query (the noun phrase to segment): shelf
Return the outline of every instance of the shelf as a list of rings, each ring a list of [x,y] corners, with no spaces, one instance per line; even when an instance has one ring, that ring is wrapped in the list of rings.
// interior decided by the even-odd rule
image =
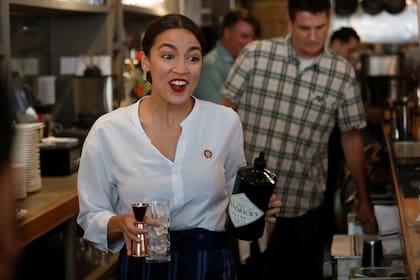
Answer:
[[[162,8],[151,8],[135,6],[126,5],[122,5],[123,9],[123,12],[126,13],[141,15],[160,16],[162,16],[168,14],[168,12],[166,9]]]
[[[84,3],[76,2],[72,2],[53,0],[10,0],[10,13],[13,15],[24,15],[28,14],[33,15],[58,14],[75,13],[109,13],[112,9],[107,5],[96,5]]]
[[[28,215],[19,222],[18,226],[21,243],[21,247],[25,246],[39,237],[45,234],[52,229],[76,216],[78,212],[77,181],[77,174],[63,177],[42,177],[42,187],[40,191],[30,194],[24,199],[17,203],[18,208],[24,209],[28,209]]]

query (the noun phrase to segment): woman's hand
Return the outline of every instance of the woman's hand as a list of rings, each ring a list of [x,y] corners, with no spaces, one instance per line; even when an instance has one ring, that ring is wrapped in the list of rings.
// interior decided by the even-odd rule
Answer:
[[[278,212],[279,214],[281,203],[281,202],[274,193],[272,195],[270,198],[270,200],[268,206],[268,211],[267,209],[265,220],[269,223],[275,223],[276,221],[276,216]]]
[[[140,234],[147,234],[147,227],[141,227],[141,228],[136,226],[136,223],[138,223],[135,218],[133,212],[131,212],[124,216],[122,229],[123,231],[123,235],[126,245],[127,253],[130,257],[132,254],[132,243],[133,241],[138,242],[140,242]],[[153,226],[160,226],[159,220],[155,219],[154,219],[147,215],[145,215],[144,219],[144,223]]]
[[[122,230],[123,228],[123,235],[126,245],[127,255],[130,256],[132,255],[132,242],[135,241],[140,241],[138,234],[142,233],[146,233],[146,228],[140,229],[135,225],[136,221],[133,211],[124,216]]]

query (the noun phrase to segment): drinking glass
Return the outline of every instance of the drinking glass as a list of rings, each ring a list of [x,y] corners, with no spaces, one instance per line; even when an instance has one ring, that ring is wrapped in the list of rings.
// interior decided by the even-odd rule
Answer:
[[[170,253],[170,247],[169,224],[170,224],[169,201],[165,200],[156,200],[148,202],[148,206],[149,204],[147,215],[149,215],[153,218],[159,220],[161,226],[147,226],[148,234],[148,250],[149,254],[146,258],[146,262],[168,262],[171,260]]]

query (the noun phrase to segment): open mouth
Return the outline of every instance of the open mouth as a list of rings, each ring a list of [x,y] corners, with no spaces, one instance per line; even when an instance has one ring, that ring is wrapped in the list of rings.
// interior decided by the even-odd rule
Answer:
[[[175,80],[171,80],[169,83],[172,90],[177,92],[181,92],[185,90],[188,84],[188,81],[181,79],[173,79]]]

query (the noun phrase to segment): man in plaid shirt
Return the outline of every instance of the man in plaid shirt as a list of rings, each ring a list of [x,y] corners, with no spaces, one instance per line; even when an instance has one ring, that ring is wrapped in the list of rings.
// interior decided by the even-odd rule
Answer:
[[[341,130],[341,140],[347,165],[352,175],[357,189],[359,202],[358,209],[359,218],[367,235],[377,231],[376,221],[366,188],[366,168],[361,131],[366,125],[363,104],[353,67],[341,57],[328,51],[324,46],[328,33],[331,5],[329,0],[289,0],[288,6],[289,22],[289,34],[285,37],[252,42],[243,49],[231,70],[221,92],[223,97],[221,103],[237,110],[243,123],[246,156],[249,162],[263,150],[267,156],[267,168],[275,171],[279,175],[275,192],[282,202],[280,213],[267,250],[269,259],[263,279],[274,279],[280,277],[284,279],[322,279],[322,263],[323,259],[322,240],[320,229],[320,209],[326,184],[328,139],[336,122]]]

